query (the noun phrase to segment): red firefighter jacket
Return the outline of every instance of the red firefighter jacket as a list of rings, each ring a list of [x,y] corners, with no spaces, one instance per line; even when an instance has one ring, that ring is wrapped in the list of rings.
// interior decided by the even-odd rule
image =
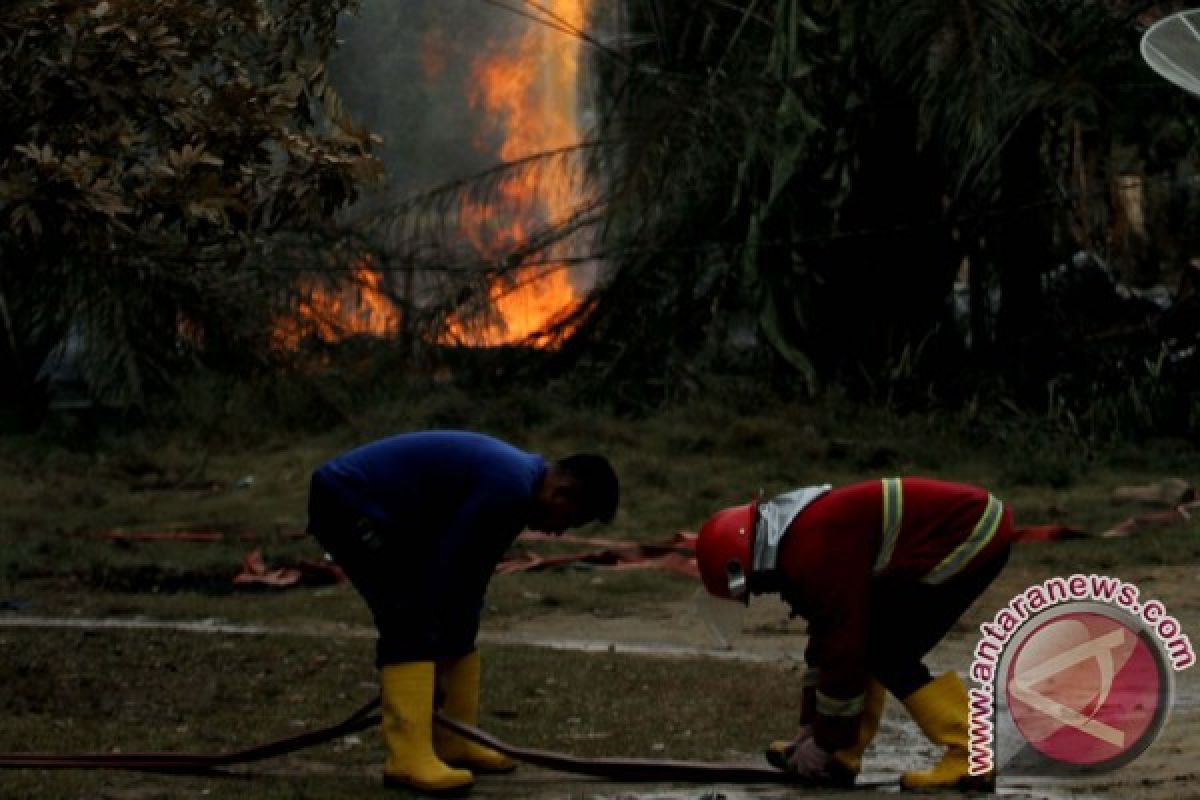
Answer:
[[[810,624],[807,660],[819,670],[817,681],[818,698],[848,701],[848,710],[862,693],[867,679],[866,668],[867,624],[872,581],[882,578],[937,585],[972,569],[986,551],[1006,547],[1012,531],[1011,516],[1001,503],[982,488],[918,477],[864,482],[833,489],[810,504],[791,522],[780,546],[778,567],[785,597]]]

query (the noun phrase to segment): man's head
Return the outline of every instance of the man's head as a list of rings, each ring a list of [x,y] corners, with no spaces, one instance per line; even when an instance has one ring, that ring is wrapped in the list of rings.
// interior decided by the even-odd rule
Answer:
[[[610,463],[602,456],[591,454],[575,454],[555,462],[548,467],[539,487],[535,506],[529,528],[552,533],[562,533],[566,528],[582,526],[593,520],[610,522],[615,514],[619,499],[619,486],[617,477]]]

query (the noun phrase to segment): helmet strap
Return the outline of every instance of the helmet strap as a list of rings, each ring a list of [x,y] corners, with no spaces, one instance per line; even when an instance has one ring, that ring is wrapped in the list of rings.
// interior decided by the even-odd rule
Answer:
[[[749,594],[748,582],[741,563],[734,558],[727,562],[726,568],[727,586],[730,596],[735,599],[748,602]]]

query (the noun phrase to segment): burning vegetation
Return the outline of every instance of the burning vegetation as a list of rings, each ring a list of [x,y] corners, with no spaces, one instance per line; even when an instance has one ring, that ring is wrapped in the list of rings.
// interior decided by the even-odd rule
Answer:
[[[461,197],[448,238],[457,240],[458,249],[483,264],[504,263],[505,269],[479,270],[489,275],[481,292],[457,292],[471,301],[454,303],[430,338],[440,344],[486,347],[514,344],[553,348],[570,330],[567,320],[581,300],[569,263],[557,257],[539,240],[544,231],[565,227],[587,199],[575,172],[579,162],[560,158],[533,170],[513,170],[502,175],[485,197]],[[582,41],[564,31],[583,31],[590,0],[554,0],[543,5],[545,18],[554,25],[527,19],[506,35],[494,35],[472,63],[462,92],[476,122],[474,147],[505,165],[576,146],[581,139],[578,86]],[[413,278],[398,292],[379,271],[379,260],[365,256],[355,263],[352,280],[337,289],[311,279],[302,284],[292,317],[279,321],[274,338],[275,349],[292,350],[307,336],[329,343],[353,335],[396,336],[404,310],[413,302]],[[446,71],[446,33],[440,26],[426,32],[419,63],[427,81],[440,80]],[[428,265],[410,262],[408,271],[419,273]]]
[[[280,318],[274,330],[272,344],[275,350],[294,351],[305,337],[313,337],[325,343],[332,343],[349,336],[392,337],[400,330],[400,311],[381,287],[381,276],[373,259],[364,255],[353,265],[351,281],[341,286],[330,286],[312,279],[304,279],[298,293],[293,314]]]
[[[469,105],[487,122],[478,145],[485,148],[492,139],[499,139],[498,156],[505,163],[565,148],[579,143],[578,78],[581,42],[557,28],[584,29],[588,0],[552,0],[545,5],[546,16],[561,23],[556,28],[530,21],[514,40],[494,41],[473,65],[468,92]],[[441,340],[478,346],[525,343],[543,346],[552,340],[543,334],[580,302],[566,263],[520,267],[510,276],[492,281],[488,289],[486,321],[481,325],[453,314]],[[520,173],[502,178],[490,203],[465,204],[459,222],[461,232],[484,258],[498,258],[527,246],[534,229],[565,224],[582,202],[577,182],[567,175],[568,164],[559,162],[535,181]]]

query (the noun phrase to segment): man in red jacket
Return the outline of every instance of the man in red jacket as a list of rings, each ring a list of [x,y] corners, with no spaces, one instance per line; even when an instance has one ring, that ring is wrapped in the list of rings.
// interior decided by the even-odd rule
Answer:
[[[894,478],[839,487],[815,486],[716,512],[701,528],[696,547],[698,564],[707,590],[715,596],[747,602],[750,594],[777,592],[810,624],[800,733],[793,741],[772,743],[767,759],[807,781],[836,785],[852,784],[882,716],[886,690],[899,699],[927,737],[947,750],[932,770],[903,774],[902,785],[911,789],[986,788],[994,778],[968,775],[968,691],[953,671],[934,678],[921,660],[998,574],[1007,560],[1012,534],[1011,515],[1004,505],[987,491],[972,486],[919,478]]]

